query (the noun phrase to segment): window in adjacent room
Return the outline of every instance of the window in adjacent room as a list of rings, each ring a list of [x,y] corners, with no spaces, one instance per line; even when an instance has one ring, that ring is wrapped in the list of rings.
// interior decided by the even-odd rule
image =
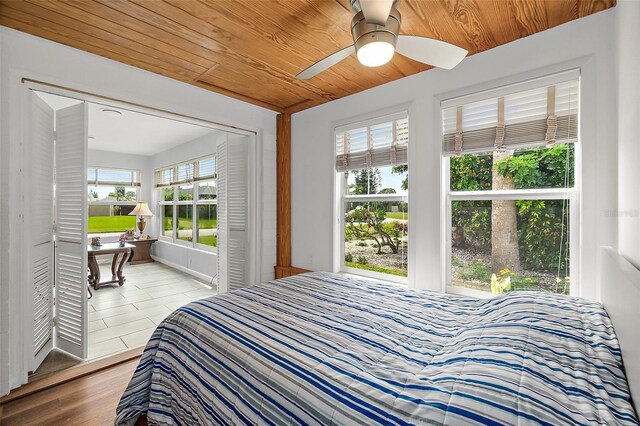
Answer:
[[[340,183],[339,199],[341,220],[340,235],[341,246],[340,263],[342,271],[406,283],[407,272],[408,232],[408,177],[407,152],[409,137],[407,113],[402,113],[337,128],[335,133],[336,151],[335,165]]]
[[[120,234],[127,230],[136,228],[136,217],[128,215],[134,208],[139,199],[140,175],[139,170],[114,169],[95,167],[89,167],[87,172],[88,186],[88,234],[106,234],[113,233]]]
[[[217,209],[216,170],[215,155],[206,157],[160,169],[155,172],[156,181],[155,185],[159,194],[159,210],[162,216],[161,221],[161,238],[166,240],[200,249],[210,250],[217,245]]]
[[[446,249],[448,290],[460,293],[473,293],[469,290],[497,293],[516,290],[539,290],[565,294],[576,293],[577,248],[579,209],[578,173],[579,157],[578,130],[579,80],[577,72],[569,72],[480,94],[442,102],[443,142],[447,222]]]

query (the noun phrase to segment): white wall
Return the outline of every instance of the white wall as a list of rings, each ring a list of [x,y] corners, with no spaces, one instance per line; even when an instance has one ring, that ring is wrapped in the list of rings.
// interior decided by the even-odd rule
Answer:
[[[618,142],[619,168],[618,209],[614,212],[619,221],[619,252],[640,269],[640,190],[638,186],[640,182],[640,20],[640,2],[629,0],[620,0],[616,7],[616,47],[618,70]]]
[[[26,84],[20,83],[23,77],[100,95],[236,127],[255,131],[260,149],[260,181],[264,203],[259,206],[263,222],[261,280],[272,278],[275,259],[275,113],[271,111],[123,64],[0,26],[0,108],[5,114],[0,115],[0,205],[1,219],[0,284],[1,303],[0,326],[0,395],[7,393],[9,389],[26,381],[25,357],[21,342],[28,337],[30,320],[24,317],[22,307],[30,296],[21,267],[25,229],[22,198],[26,191],[20,184],[23,173],[28,173],[28,163],[22,153],[27,142],[28,92]]]
[[[217,254],[170,242],[158,240],[152,247],[152,254],[154,258],[169,265],[194,272],[203,278],[208,280],[217,275]],[[150,171],[150,176],[146,177],[152,183],[154,178],[153,174],[156,169],[205,156],[215,154],[218,140],[226,137],[225,132],[212,131],[211,133],[149,157]],[[151,190],[149,198],[149,206],[155,216],[151,220],[149,225],[153,236],[157,237],[161,233],[160,226],[161,211],[157,203],[159,202],[158,191]]]
[[[616,143],[616,91],[614,55],[615,10],[608,10],[467,58],[453,70],[430,70],[295,114],[292,118],[292,260],[295,266],[315,270],[333,270],[332,242],[333,228],[332,210],[334,173],[332,124],[399,105],[409,105],[411,138],[409,168],[411,177],[409,217],[416,218],[410,222],[409,274],[411,286],[439,291],[444,287],[441,228],[444,224],[440,209],[441,185],[441,128],[438,97],[442,94],[459,95],[580,66],[582,70],[582,114],[581,129],[583,157],[580,294],[591,299],[597,298],[597,247],[601,245],[617,246],[617,222],[607,211],[617,207]]]

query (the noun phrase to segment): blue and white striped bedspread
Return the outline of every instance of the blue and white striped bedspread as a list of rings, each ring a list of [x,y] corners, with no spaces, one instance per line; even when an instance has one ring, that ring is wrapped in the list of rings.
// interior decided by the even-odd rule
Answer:
[[[600,304],[580,299],[533,292],[515,292],[488,301],[412,290],[326,273],[310,273],[275,281],[191,303],[175,311],[158,327],[147,346],[135,374],[122,397],[117,412],[116,424],[125,423],[145,413],[150,424],[307,424],[316,425],[339,424],[519,424],[639,424],[632,407],[627,383],[622,370],[620,350],[609,318]]]

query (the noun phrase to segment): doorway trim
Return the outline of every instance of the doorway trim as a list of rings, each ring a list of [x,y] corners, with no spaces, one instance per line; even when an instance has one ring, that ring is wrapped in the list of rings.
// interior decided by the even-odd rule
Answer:
[[[239,135],[247,136],[249,144],[249,160],[248,203],[249,207],[248,220],[250,231],[248,241],[251,257],[248,267],[247,282],[254,283],[261,277],[262,261],[262,249],[261,245],[262,225],[260,210],[264,204],[260,184],[263,175],[262,164],[262,151],[263,137],[261,129],[254,130],[241,128],[166,110],[71,88],[16,75],[18,71],[13,70],[12,74],[13,78],[21,81],[21,85],[10,87],[11,91],[16,90],[19,103],[16,108],[20,113],[20,123],[16,137],[20,138],[19,154],[10,156],[21,159],[12,171],[18,171],[19,176],[11,180],[10,184],[19,183],[22,195],[29,186],[29,178],[25,178],[24,169],[27,159],[26,152],[29,136],[29,122],[30,118],[27,99],[30,91],[38,91],[117,108],[205,127],[212,129]],[[31,354],[29,350],[32,343],[32,329],[28,326],[32,323],[31,312],[27,309],[16,310],[12,322],[18,322],[9,326],[12,332],[17,330],[17,336],[23,336],[24,340],[17,345],[11,345],[15,354],[9,358],[21,361],[22,383],[27,383],[27,371],[22,367],[29,365]],[[25,214],[23,198],[20,198],[18,215],[10,219],[10,226],[25,231],[28,226],[23,219]],[[11,276],[23,282],[29,264],[25,261],[12,267]],[[31,295],[26,284],[20,292],[19,305],[25,309]],[[12,233],[11,243],[16,242],[19,249],[22,250],[24,243]],[[116,354],[104,360],[113,359],[116,364],[119,358]],[[16,379],[16,370],[11,369],[12,378]],[[18,380],[9,380],[14,386]]]

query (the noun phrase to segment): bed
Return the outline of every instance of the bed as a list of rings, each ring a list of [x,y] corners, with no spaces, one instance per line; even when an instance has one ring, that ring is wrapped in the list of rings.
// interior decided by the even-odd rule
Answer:
[[[155,331],[117,408],[116,424],[132,424],[145,416],[150,424],[368,424],[545,424],[639,424],[630,400],[630,392],[622,366],[621,351],[609,317],[600,304],[577,298],[534,292],[516,292],[485,300],[415,290],[329,273],[309,273],[277,280],[188,304],[171,314]]]

